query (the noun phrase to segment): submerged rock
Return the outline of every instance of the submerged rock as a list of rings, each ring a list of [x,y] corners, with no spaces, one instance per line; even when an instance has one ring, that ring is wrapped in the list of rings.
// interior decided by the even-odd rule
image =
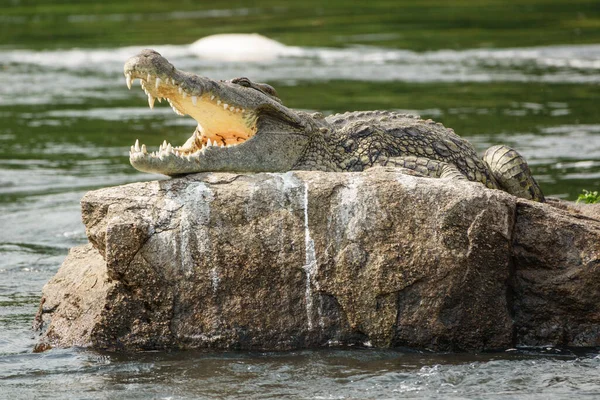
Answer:
[[[72,249],[57,275],[45,286],[36,325],[43,331],[39,347],[80,345],[114,350],[190,348],[279,350],[340,344],[385,347],[404,346],[447,351],[498,350],[520,345],[600,346],[600,205],[575,208],[568,203],[538,204],[469,182],[413,177],[390,169],[376,168],[360,173],[293,172],[282,174],[199,174],[168,180],[133,184],[88,192],[82,200],[82,214],[90,244]]]

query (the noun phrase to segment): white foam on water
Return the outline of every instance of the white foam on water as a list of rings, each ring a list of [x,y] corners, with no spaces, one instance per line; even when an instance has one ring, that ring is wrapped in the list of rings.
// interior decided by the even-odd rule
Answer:
[[[484,149],[499,142],[498,137],[502,137],[502,142],[511,147],[518,148],[520,153],[526,158],[529,165],[548,164],[558,161],[557,154],[561,155],[560,159],[564,159],[570,162],[583,161],[592,161],[600,159],[600,125],[593,124],[561,125],[539,128],[541,135],[528,132],[514,132],[507,136],[503,133],[487,134],[480,134],[466,138],[478,148]]]
[[[126,23],[132,21],[137,21],[141,20],[150,21],[164,21],[186,19],[200,19],[223,18],[239,16],[246,16],[253,13],[258,13],[260,9],[240,8],[233,9],[220,9],[198,10],[192,10],[152,13],[146,13],[140,14],[130,13],[92,14],[77,14],[68,16],[67,20],[72,23],[83,23],[103,21],[122,22]],[[3,18],[0,18],[1,23]]]
[[[99,49],[35,50],[21,49],[0,51],[0,65],[23,64],[55,69],[67,69],[79,73],[87,71],[97,74],[121,75],[124,62],[144,48],[154,48],[180,69],[196,71],[215,79],[228,79],[235,76],[247,76],[257,80],[310,81],[347,79],[352,80],[425,82],[490,82],[495,81],[530,82],[556,82],[587,83],[600,82],[600,45],[547,46],[543,47],[491,49],[443,50],[423,52],[367,46],[351,46],[344,48],[298,47],[285,45],[269,38],[255,34],[220,34],[202,38],[189,45],[146,45]]]
[[[133,94],[126,90],[123,69],[125,61],[145,48],[155,49],[180,70],[198,73],[216,80],[245,75],[256,81],[297,83],[302,81],[323,82],[334,80],[427,83],[454,82],[527,82],[600,84],[600,45],[551,46],[534,48],[443,50],[420,53],[407,50],[365,46],[351,46],[344,48],[298,47],[286,45],[256,34],[226,34],[206,37],[189,45],[145,45],[114,48],[41,50],[20,49],[0,51],[0,81],[12,82],[12,85],[0,85],[0,105],[13,104],[37,104],[84,103],[90,98],[107,100],[128,98]]]

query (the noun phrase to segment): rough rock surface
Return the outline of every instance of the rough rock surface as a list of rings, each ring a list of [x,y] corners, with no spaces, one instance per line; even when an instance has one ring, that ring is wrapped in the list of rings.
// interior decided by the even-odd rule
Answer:
[[[524,201],[518,207],[513,249],[515,268],[512,284],[514,300],[516,339],[518,344],[534,346],[557,344],[578,347],[600,346],[600,204],[576,207],[568,205],[561,207],[575,212],[575,214],[565,213],[558,209]]]
[[[82,200],[82,214],[90,244],[73,249],[56,276],[45,287],[36,325],[41,328],[40,348],[80,345],[106,349],[141,349],[186,348],[279,350],[341,344],[369,344],[382,347],[401,346],[457,351],[505,349],[517,345],[600,346],[600,206],[577,207],[561,202],[539,205],[475,183],[413,177],[391,169],[376,168],[360,173],[291,172],[283,174],[199,174],[168,180],[133,184],[89,192]]]

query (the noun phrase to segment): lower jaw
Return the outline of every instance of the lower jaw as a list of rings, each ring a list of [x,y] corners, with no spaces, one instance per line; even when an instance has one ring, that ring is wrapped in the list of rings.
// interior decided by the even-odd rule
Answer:
[[[228,148],[236,146],[243,143],[251,137],[235,144],[224,144],[205,136],[200,136],[200,141],[196,140],[198,139],[197,132],[188,141],[193,140],[192,146],[188,147],[180,146],[173,146],[165,140],[159,146],[158,151],[148,152],[145,144],[140,145],[138,139],[131,148],[130,155],[137,154],[137,157],[155,157],[159,158],[170,155],[174,155],[183,159],[188,159],[196,155],[203,154],[208,149],[213,147],[222,148]]]

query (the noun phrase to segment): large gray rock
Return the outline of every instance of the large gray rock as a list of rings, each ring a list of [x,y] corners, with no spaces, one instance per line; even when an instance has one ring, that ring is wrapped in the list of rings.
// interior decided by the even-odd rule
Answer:
[[[74,248],[56,276],[44,287],[42,304],[36,322],[43,332],[39,348],[77,345],[111,349],[207,348],[276,350],[342,344],[363,344],[383,347],[407,346],[439,350],[481,350],[502,349],[519,345],[600,346],[600,209],[592,206],[576,208],[560,202],[554,205],[532,203],[474,183],[412,177],[391,169],[377,168],[361,173],[292,172],[283,174],[198,174],[170,180],[134,184],[89,192],[82,200],[82,215],[91,245]]]

